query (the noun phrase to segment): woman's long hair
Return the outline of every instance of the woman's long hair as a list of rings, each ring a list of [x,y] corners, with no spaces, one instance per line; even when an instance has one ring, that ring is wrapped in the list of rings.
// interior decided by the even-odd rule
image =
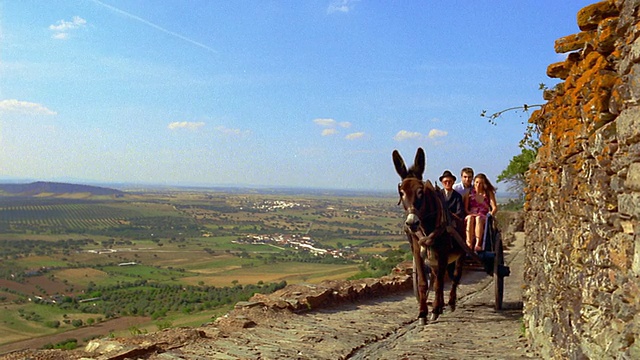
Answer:
[[[497,188],[492,184],[484,173],[479,173],[474,177],[474,181],[475,183],[475,179],[479,178],[483,180],[485,189],[485,191],[492,193],[495,195]]]

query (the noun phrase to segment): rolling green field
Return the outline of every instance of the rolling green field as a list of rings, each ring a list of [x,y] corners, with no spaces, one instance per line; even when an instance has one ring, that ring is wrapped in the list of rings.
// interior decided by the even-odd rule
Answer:
[[[151,330],[159,321],[173,326],[207,322],[225,312],[236,302],[259,292],[270,292],[292,283],[345,279],[356,276],[385,274],[407,254],[407,245],[401,230],[402,209],[397,206],[395,197],[324,194],[259,193],[254,191],[243,192],[192,191],[132,192],[117,198],[66,195],[29,197],[0,196],[0,304],[7,309],[0,319],[0,346],[27,338],[62,332],[124,316],[143,316],[152,319],[139,327]]]

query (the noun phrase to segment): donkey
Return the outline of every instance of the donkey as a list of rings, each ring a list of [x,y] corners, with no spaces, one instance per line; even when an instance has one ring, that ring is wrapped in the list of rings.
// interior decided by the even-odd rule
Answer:
[[[393,161],[396,171],[402,180],[398,185],[399,201],[404,207],[406,215],[404,226],[411,248],[414,259],[414,270],[417,274],[417,289],[419,305],[419,314],[418,318],[421,325],[425,325],[428,312],[427,303],[428,280],[426,271],[430,268],[431,277],[434,281],[435,297],[430,321],[434,321],[443,313],[444,303],[444,282],[445,272],[449,273],[452,284],[448,304],[453,312],[455,310],[458,286],[462,275],[462,268],[465,254],[471,252],[449,221],[444,197],[439,189],[434,187],[430,181],[423,182],[422,177],[425,167],[425,154],[423,148],[418,148],[413,164],[408,170],[398,150],[394,150],[392,154]]]

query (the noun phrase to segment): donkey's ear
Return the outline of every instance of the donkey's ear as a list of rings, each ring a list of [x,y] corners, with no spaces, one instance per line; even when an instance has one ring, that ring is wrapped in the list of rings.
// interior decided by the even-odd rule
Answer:
[[[417,150],[416,155],[414,161],[413,167],[416,174],[417,175],[421,176],[424,172],[426,163],[424,150],[420,147]]]
[[[401,178],[404,179],[408,174],[406,166],[404,161],[400,154],[397,150],[393,150],[392,157],[393,161],[396,171]]]

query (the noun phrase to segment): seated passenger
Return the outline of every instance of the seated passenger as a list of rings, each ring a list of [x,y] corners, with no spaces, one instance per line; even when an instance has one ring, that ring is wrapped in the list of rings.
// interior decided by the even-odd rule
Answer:
[[[445,170],[439,180],[443,185],[442,193],[446,202],[446,206],[451,214],[451,218],[454,220],[456,229],[462,237],[464,233],[463,226],[465,215],[463,197],[457,191],[453,190],[453,185],[457,179],[449,170]]]
[[[482,250],[483,237],[487,214],[495,215],[498,210],[495,194],[496,190],[485,175],[481,173],[474,178],[473,187],[467,196],[464,197],[465,210],[467,214],[465,219],[466,229],[466,241],[468,246],[477,252]]]
[[[474,177],[474,172],[472,168],[468,167],[461,168],[461,181],[453,185],[453,189],[459,193],[463,196],[467,195],[473,186],[472,182]]]

